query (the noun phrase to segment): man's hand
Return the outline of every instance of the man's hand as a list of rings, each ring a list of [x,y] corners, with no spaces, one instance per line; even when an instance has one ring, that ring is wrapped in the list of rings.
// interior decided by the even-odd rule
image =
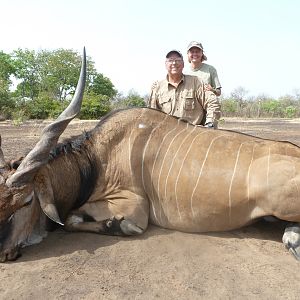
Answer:
[[[210,91],[214,93],[216,96],[220,96],[221,92],[222,91],[218,88],[214,88],[209,84],[205,84],[204,86],[204,90],[206,91]]]
[[[207,91],[213,91],[213,87],[209,84],[204,84],[204,90]]]

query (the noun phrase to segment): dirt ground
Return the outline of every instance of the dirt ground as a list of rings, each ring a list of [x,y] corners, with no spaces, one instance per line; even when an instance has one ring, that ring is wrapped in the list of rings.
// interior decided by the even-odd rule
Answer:
[[[85,233],[68,233],[61,230],[49,233],[48,237],[40,244],[23,249],[21,258],[15,262],[0,264],[0,299],[243,299],[300,299],[300,263],[284,247],[281,241],[285,223],[281,222],[269,223],[262,221],[254,225],[226,233],[200,234],[188,234],[150,226],[144,235],[137,237],[114,237]],[[225,119],[220,128],[235,130],[267,138],[287,140],[300,145],[300,120],[257,120]],[[45,122],[29,122],[17,127],[8,122],[0,122],[0,133],[2,137],[2,148],[7,160],[28,151],[37,140]],[[72,122],[64,135],[79,133],[94,126],[96,122],[84,122],[76,120]]]

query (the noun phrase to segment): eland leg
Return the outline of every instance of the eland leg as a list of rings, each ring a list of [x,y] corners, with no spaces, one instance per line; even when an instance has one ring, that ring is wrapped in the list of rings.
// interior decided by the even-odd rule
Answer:
[[[95,200],[86,202],[83,206],[71,212],[65,222],[66,229],[72,231],[87,231],[110,235],[134,235],[143,233],[146,229],[148,225],[149,211],[149,205],[148,200],[129,191],[122,191],[118,193],[117,192],[108,200]]]
[[[139,227],[132,221],[129,219],[124,219],[124,217],[119,216],[115,216],[102,221],[85,221],[83,216],[73,214],[68,217],[65,223],[65,229],[69,231],[82,231],[87,232],[98,233],[108,235],[135,235],[143,233],[143,230]]]
[[[286,248],[294,255],[297,260],[300,260],[300,223],[291,223],[286,227],[282,240]]]

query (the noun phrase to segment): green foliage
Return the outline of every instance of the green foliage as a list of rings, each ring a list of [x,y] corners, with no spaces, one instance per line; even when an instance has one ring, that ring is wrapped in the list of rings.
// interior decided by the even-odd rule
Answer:
[[[66,106],[66,103],[59,102],[55,100],[51,99],[47,97],[38,97],[38,98],[24,102],[20,104],[20,108],[23,110],[25,115],[30,119],[39,119],[56,118],[63,110]]]
[[[4,52],[0,51],[0,114],[4,107],[10,108],[8,107],[12,107],[12,105],[7,105],[7,102],[9,102],[10,94],[9,89],[11,82],[10,77],[13,73],[14,75],[15,70],[12,59],[11,59],[10,55],[4,53]]]
[[[0,82],[2,82],[1,86],[5,81],[5,84],[9,85],[11,83],[10,78],[11,75],[15,73],[15,68],[12,60],[10,55],[5,53],[2,51],[0,51]]]
[[[253,118],[260,117],[265,118],[270,117],[293,118],[300,117],[300,101],[291,96],[287,96],[276,99],[272,99],[264,96],[260,96],[255,99],[244,100],[242,106],[240,106],[240,101],[236,99],[223,99],[221,102],[221,107],[222,115],[229,117],[235,116],[240,117],[249,117]],[[233,109],[239,106],[239,109]]]
[[[114,86],[110,80],[109,78],[103,76],[103,74],[98,73],[100,74],[95,74],[91,77],[91,81],[88,88],[88,92],[97,95],[105,95],[111,98],[115,96],[116,96],[117,92],[114,87]]]
[[[14,61],[15,73],[16,78],[21,80],[17,87],[15,94],[24,97],[28,97],[32,99],[38,95],[39,75],[39,70],[40,66],[38,63],[37,55],[34,50],[31,51],[27,49],[23,50],[19,49],[14,51],[12,57]]]
[[[1,118],[8,119],[10,119],[14,110],[16,106],[16,104],[13,98],[9,97],[9,95],[8,93],[2,94],[0,92],[0,112]]]
[[[10,119],[12,115],[12,111],[14,111],[9,107],[5,106],[1,106],[0,113],[0,118],[1,120]]]
[[[13,52],[12,57],[14,64],[16,77],[19,81],[16,91],[14,93],[15,96],[27,97],[33,99],[39,97],[40,93],[47,93],[49,97],[60,101],[64,101],[74,94],[80,70],[81,62],[81,55],[69,49],[59,49],[52,51],[42,50],[37,52],[33,51],[19,49]],[[88,81],[87,86],[93,87],[93,83],[90,83],[91,76],[97,77],[98,74],[94,67],[94,63],[87,57]],[[111,83],[108,78],[106,81]],[[108,86],[106,90],[110,90]]]
[[[136,92],[137,91],[132,90],[128,93],[127,97],[125,97],[121,94],[117,94],[115,98],[113,99],[112,104],[112,105],[114,109],[118,109],[130,107],[142,107],[146,106],[145,100]]]
[[[71,50],[58,49],[54,51],[48,56],[48,60],[47,64],[44,64],[42,69],[43,73],[48,75],[42,77],[42,85],[47,88],[47,90],[52,92],[52,96],[54,96],[57,100],[62,101],[66,100],[67,96],[74,93],[79,75],[80,69],[81,57],[75,52]]]
[[[221,101],[221,111],[225,113],[228,116],[234,116],[237,111],[237,105],[238,107],[237,101],[236,101],[232,99],[225,99]]]
[[[287,106],[285,109],[285,113],[286,117],[291,118],[295,118],[297,114],[297,108],[293,106]]]
[[[21,119],[21,115],[18,115],[18,112],[28,118],[38,119],[51,118],[57,117],[66,106],[73,95],[75,91],[80,70],[82,53],[79,54],[69,49],[58,49],[53,51],[41,50],[37,52],[33,50],[24,49],[17,49],[9,56],[0,51],[0,94],[0,111],[1,117],[8,118]],[[98,118],[110,111],[111,107],[110,99],[118,93],[110,79],[95,70],[94,62],[87,56],[87,81],[81,116],[87,118]],[[14,74],[18,84],[14,92],[9,92],[10,74]]]
[[[146,105],[144,100],[138,93],[133,90],[131,90],[128,95],[124,100],[124,105],[125,103],[126,107],[142,107]]]
[[[281,103],[279,101],[273,100],[268,100],[270,101],[265,101],[261,103],[261,109],[265,112],[266,112],[273,117],[276,116],[280,116],[282,111]]]
[[[89,95],[88,95],[83,99],[82,106],[79,117],[82,119],[98,119],[108,113],[111,109],[109,98],[108,96],[104,95],[97,95],[91,94]]]
[[[18,126],[21,125],[25,120],[26,122],[27,118],[25,114],[24,110],[15,110],[14,112],[13,110],[12,116],[13,124],[16,126]]]

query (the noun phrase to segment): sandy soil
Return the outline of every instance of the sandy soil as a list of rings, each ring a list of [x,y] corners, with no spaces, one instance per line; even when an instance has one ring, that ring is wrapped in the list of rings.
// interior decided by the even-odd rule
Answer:
[[[284,226],[284,222],[270,223],[262,221],[254,225],[230,232],[209,234],[188,234],[150,226],[146,233],[141,236],[132,238],[114,237],[85,233],[68,233],[62,230],[51,232],[41,244],[22,249],[23,256],[15,262],[0,265],[0,299],[222,299],[299,299],[300,291],[300,263],[286,250],[281,242]],[[267,138],[288,140],[300,145],[300,120],[256,120],[226,119],[219,128],[236,130]],[[2,136],[3,150],[7,158],[12,158],[30,149],[37,140],[45,122],[29,122],[17,127],[8,122],[0,122],[0,132]],[[71,123],[64,136],[81,132],[94,126],[95,122],[76,121]]]

